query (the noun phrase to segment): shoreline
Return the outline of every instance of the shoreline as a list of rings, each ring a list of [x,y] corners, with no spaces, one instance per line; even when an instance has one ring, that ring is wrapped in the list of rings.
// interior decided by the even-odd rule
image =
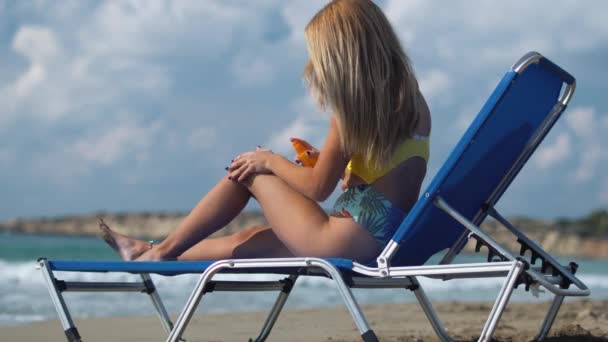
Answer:
[[[342,307],[311,309],[286,309],[279,318],[268,340],[297,342],[312,341],[361,341],[356,328],[347,310]],[[418,304],[381,304],[362,306],[369,323],[382,341],[437,341],[436,336]],[[608,341],[608,301],[572,300],[564,303],[547,341]],[[266,312],[255,312],[212,314],[204,314],[204,301],[197,314],[192,319],[184,337],[189,341],[244,341],[256,337],[266,317]],[[166,336],[156,316],[129,316],[121,317],[74,319],[83,339],[90,341],[106,341],[110,340],[135,341],[163,340]],[[451,336],[459,340],[473,340],[478,337],[492,306],[492,302],[439,302],[435,307]],[[537,333],[550,302],[538,303],[509,303],[494,335],[498,341],[531,341]],[[59,320],[53,320],[0,328],[0,335],[7,340],[58,341],[65,340]]]
[[[19,218],[0,222],[0,233],[34,235],[88,237],[98,236],[98,217],[102,216],[111,227],[120,233],[130,236],[147,240],[151,239],[156,240],[162,239],[185,217],[186,213],[180,212],[154,212],[128,213],[103,213],[45,218]],[[520,218],[513,218],[512,223],[531,239],[536,242],[548,252],[561,257],[579,257],[597,259],[608,258],[608,235],[591,235],[573,228],[569,229],[559,228],[559,221],[539,220]],[[211,237],[225,236],[252,226],[263,226],[267,224],[262,212],[252,210],[241,213],[224,228],[211,235]],[[509,232],[493,220],[488,220],[481,225],[483,229],[507,248],[515,252],[519,251],[520,246]],[[466,251],[472,252],[476,249],[474,241],[470,241],[465,247]]]

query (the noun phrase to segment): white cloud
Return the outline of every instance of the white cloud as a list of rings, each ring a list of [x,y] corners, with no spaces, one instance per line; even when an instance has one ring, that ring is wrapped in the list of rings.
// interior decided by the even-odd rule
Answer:
[[[535,161],[536,165],[539,169],[546,169],[554,166],[558,163],[563,161],[569,157],[571,152],[571,140],[569,135],[565,133],[561,133],[555,140],[553,144],[547,145],[549,144],[542,145],[536,153]]]
[[[566,121],[568,125],[575,133],[578,137],[582,138],[587,137],[591,134],[596,123],[594,119],[594,109],[590,107],[579,107],[571,110],[567,113],[566,117]]]
[[[46,150],[33,156],[31,162],[33,175],[37,177],[43,176],[57,184],[67,185],[77,183],[80,178],[99,168],[110,168],[121,162],[126,162],[132,169],[147,162],[154,147],[158,141],[164,141],[163,137],[165,133],[161,128],[161,123],[157,121],[149,123],[138,123],[132,119],[124,112],[124,117],[122,121],[115,121],[102,125],[98,129],[90,128],[81,135],[71,139],[59,140],[50,143]],[[129,173],[121,173],[119,177],[126,177]]]
[[[125,157],[133,157],[141,161],[147,159],[147,150],[160,130],[160,126],[158,122],[147,125],[139,125],[132,122],[125,122],[114,125],[108,129],[101,132],[91,132],[90,135],[74,143],[70,150],[78,161],[107,166]]]
[[[190,133],[187,139],[187,142],[192,149],[197,150],[203,150],[208,149],[216,143],[218,138],[216,130],[212,128],[208,127],[199,127],[193,129]]]
[[[236,58],[233,64],[233,72],[239,84],[245,86],[258,87],[262,85],[268,85],[274,78],[276,70],[269,60],[253,55],[241,55]]]
[[[604,132],[605,128],[601,127],[603,125],[602,120],[595,115],[595,108],[587,106],[574,108],[566,114],[566,125],[573,131],[576,138],[575,148],[576,164],[574,164],[574,170],[570,175],[570,180],[573,184],[588,182],[592,180],[597,174],[599,168],[605,167],[604,162],[608,160],[608,152],[600,147],[606,143]]]
[[[464,2],[458,1],[451,2],[418,0],[414,1],[388,0],[384,7],[397,32],[405,42],[406,46],[423,55],[437,57],[445,61],[456,63],[462,68],[507,65],[527,51],[536,50],[548,55],[558,52],[591,49],[608,38],[608,24],[599,13],[607,13],[608,3],[594,3],[593,7],[582,2],[574,3],[566,0],[529,2],[524,0],[499,2],[491,1]]]
[[[579,164],[576,169],[574,175],[574,182],[585,182],[591,180],[594,175],[595,175],[597,167],[601,160],[607,156],[603,153],[601,148],[599,144],[593,144],[591,145],[582,145],[581,150],[579,154],[581,156]]]
[[[281,13],[289,28],[290,36],[290,43],[294,46],[304,46],[305,37],[304,36],[304,30],[307,24],[316,12],[317,12],[329,2],[326,0],[308,0],[306,1],[288,1],[281,2]],[[286,53],[290,54],[294,52],[288,50]],[[305,51],[296,51],[296,53],[306,52]]]
[[[275,134],[273,134],[270,140],[267,144],[272,150],[278,153],[286,155],[293,154],[291,144],[289,139],[292,137],[297,137],[306,140],[308,136],[314,132],[315,127],[311,122],[309,118],[305,116],[298,116],[297,118],[279,132]]]
[[[57,58],[61,53],[61,48],[58,43],[54,33],[50,28],[39,26],[22,26],[15,34],[12,45],[14,51],[25,58],[29,64],[23,73],[12,83],[0,88],[0,105],[9,112],[2,116],[5,122],[15,118],[14,112],[18,107],[19,103],[27,101],[30,95],[37,93],[48,77],[48,68]]]
[[[0,152],[0,163],[9,163],[38,176],[77,184],[102,171],[127,177],[127,181],[180,174],[179,161],[204,157],[204,165],[220,171],[226,158],[218,153],[218,166],[210,157],[216,149],[231,152],[255,144],[243,142],[251,137],[280,153],[293,154],[288,138],[297,135],[320,147],[327,129],[327,115],[322,116],[293,80],[300,76],[307,54],[304,41],[304,26],[328,0],[198,1],[67,1],[60,6],[44,1],[17,2],[0,9],[0,35],[6,38],[4,49],[0,49],[0,129],[5,139]],[[581,85],[594,87],[580,63],[595,63],[608,41],[608,22],[604,17],[608,3],[588,4],[573,1],[447,2],[428,0],[380,0],[413,62],[422,88],[432,108],[434,142],[430,170],[437,169],[438,156],[448,152],[479,110],[488,93],[485,87],[526,51],[536,49],[576,73]],[[548,179],[551,184],[585,182],[595,189],[607,166],[608,156],[594,145],[605,147],[608,117],[599,115],[603,99],[589,92],[589,107],[572,108],[566,115],[565,125],[554,127],[556,139],[541,147],[536,157],[537,169],[554,167]],[[166,171],[159,172],[155,163],[162,164]],[[239,139],[230,139],[237,131]]]
[[[436,69],[432,69],[427,72],[423,72],[419,78],[419,83],[421,90],[427,99],[431,99],[435,97],[439,96],[444,92],[450,88],[451,81],[447,73],[442,70]]]
[[[43,82],[47,78],[47,73],[43,65],[37,64],[32,64],[26,72],[19,77],[16,81],[14,85],[14,94],[17,98],[21,98],[30,95],[34,91],[36,86]]]
[[[320,113],[314,103],[311,96],[306,96],[305,98],[295,101],[292,105],[293,111],[297,113],[297,117],[285,127],[272,135],[268,142],[262,146],[268,147],[275,152],[288,156],[294,154],[290,140],[291,136],[306,140],[318,149],[321,149],[321,145],[328,129],[328,120],[329,114],[325,113]]]
[[[12,46],[14,50],[29,60],[33,64],[45,64],[51,61],[60,54],[61,48],[54,33],[50,28],[41,26],[21,26],[14,37]]]

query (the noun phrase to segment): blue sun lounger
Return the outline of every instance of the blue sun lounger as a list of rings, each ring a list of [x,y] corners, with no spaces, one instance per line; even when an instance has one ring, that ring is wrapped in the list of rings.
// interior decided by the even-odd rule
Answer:
[[[344,259],[296,258],[272,259],[241,259],[193,262],[119,262],[97,261],[54,261],[39,259],[38,265],[47,282],[48,288],[68,340],[81,341],[63,298],[63,293],[71,291],[135,291],[149,294],[168,335],[167,342],[180,340],[199,302],[206,293],[217,291],[279,291],[279,295],[255,341],[265,341],[298,278],[306,276],[326,276],[335,283],[364,341],[378,341],[377,336],[369,326],[350,288],[403,288],[413,291],[440,341],[452,341],[417,279],[423,277],[447,280],[463,278],[503,277],[504,281],[480,335],[479,341],[489,341],[514,289],[522,284],[526,291],[532,286],[541,286],[553,294],[554,298],[536,338],[540,340],[546,338],[565,296],[587,296],[591,292],[575,275],[577,264],[562,265],[498,213],[495,206],[499,199],[565,109],[575,89],[575,78],[538,53],[530,53],[521,58],[505,75],[449,157],[375,262],[367,265]],[[150,277],[151,273],[169,276],[196,272],[202,275],[176,322],[172,324]],[[73,282],[56,279],[55,271],[70,272],[126,272],[141,275],[141,282]],[[521,247],[517,253],[508,250],[481,229],[480,224],[490,215],[515,236]],[[285,278],[279,281],[227,281],[213,280],[217,273],[263,273],[284,274]],[[464,264],[451,263],[469,240],[476,240],[476,251],[487,250],[487,262]],[[429,258],[438,252],[443,252],[441,261],[434,265],[425,265]]]

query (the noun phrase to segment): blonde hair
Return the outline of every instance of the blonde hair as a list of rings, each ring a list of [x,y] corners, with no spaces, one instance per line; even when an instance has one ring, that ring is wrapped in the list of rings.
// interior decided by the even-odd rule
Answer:
[[[344,152],[350,155],[357,153],[361,154],[367,164],[375,168],[382,168],[389,164],[394,151],[399,142],[412,135],[419,118],[416,103],[418,87],[410,62],[390,24],[382,11],[370,0],[334,0],[321,9],[306,26],[305,33],[309,56],[309,60],[304,71],[304,76],[320,107],[324,110],[329,106],[337,118],[340,135],[341,146]]]

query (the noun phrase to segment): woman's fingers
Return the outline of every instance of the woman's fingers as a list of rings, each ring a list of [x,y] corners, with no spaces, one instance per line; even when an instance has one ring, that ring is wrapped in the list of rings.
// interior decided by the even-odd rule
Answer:
[[[246,152],[236,156],[231,162],[231,164],[228,168],[228,172],[238,168],[244,163],[246,163],[248,159],[251,155],[255,153],[256,152]]]
[[[233,162],[233,163],[229,169],[229,179],[240,182],[244,180],[254,171],[253,166],[249,161],[245,159],[241,159],[241,160]]]
[[[242,182],[246,180],[253,172],[254,174],[254,169],[252,165],[246,165],[242,168],[244,169],[242,173],[238,176],[237,180],[240,182]]]
[[[253,173],[253,166],[249,163],[243,163],[236,168],[230,173],[229,179],[240,182],[244,181],[247,177]]]
[[[240,166],[244,164],[247,161],[243,159],[235,159],[229,166],[227,169],[227,171],[232,171],[236,169],[240,168]]]

